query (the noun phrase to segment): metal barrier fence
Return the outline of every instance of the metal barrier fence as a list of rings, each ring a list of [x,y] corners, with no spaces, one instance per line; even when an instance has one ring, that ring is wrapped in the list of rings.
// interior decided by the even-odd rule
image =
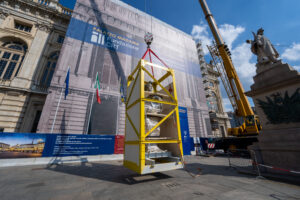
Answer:
[[[228,150],[227,154],[228,158],[229,166],[235,169],[240,173],[243,173],[255,175],[260,178],[267,174],[270,175],[269,173],[272,172],[283,172],[292,175],[300,176],[300,171],[293,170],[291,169],[287,169],[281,168],[277,166],[273,166],[265,164],[259,163],[257,159],[257,156],[253,150],[246,150],[236,149],[234,150]],[[266,173],[266,169],[272,170]]]
[[[256,156],[254,151],[250,151],[241,149],[236,149],[234,150],[228,150],[227,154],[228,158],[229,166],[232,168],[236,169],[238,172],[243,173],[249,174],[256,175],[260,176],[260,172],[258,166],[253,163],[257,163],[256,160]],[[254,160],[251,159],[254,158]]]

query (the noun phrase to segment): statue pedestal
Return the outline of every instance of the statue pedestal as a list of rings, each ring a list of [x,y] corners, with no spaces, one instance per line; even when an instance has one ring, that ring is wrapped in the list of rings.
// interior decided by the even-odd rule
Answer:
[[[300,172],[300,74],[290,66],[279,61],[279,62],[262,66],[258,65],[257,74],[254,78],[254,83],[251,87],[251,91],[247,92],[246,95],[252,97],[263,129],[258,136],[258,142],[250,146],[249,149],[254,151],[257,159],[258,163],[279,168],[296,171]],[[260,168],[261,172],[266,173],[279,174],[281,178],[300,178],[300,174],[294,174],[289,172],[261,167]]]

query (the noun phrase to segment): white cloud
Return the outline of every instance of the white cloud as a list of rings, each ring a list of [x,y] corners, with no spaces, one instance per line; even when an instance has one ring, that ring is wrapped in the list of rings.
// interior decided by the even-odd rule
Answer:
[[[231,104],[229,98],[224,98],[223,96],[222,100],[223,100],[224,111],[226,112],[233,111],[232,105]]]
[[[220,32],[221,36],[222,36],[224,41],[225,41],[229,48],[230,49],[232,49],[232,45],[235,40],[236,40],[239,35],[245,31],[245,28],[241,26],[235,26],[228,24],[224,24],[219,27]]]
[[[294,66],[293,68],[299,71],[300,73],[300,66]]]
[[[214,40],[209,34],[209,30],[210,32],[208,25],[202,21],[201,20],[200,25],[193,25],[193,28],[191,34],[196,41],[200,40],[202,43],[204,53],[206,56],[209,52],[207,48],[206,47],[207,45],[211,45],[213,40]],[[238,25],[236,26],[229,24],[222,24],[219,29],[222,37],[230,49],[232,49],[232,45],[239,35],[245,31],[245,28],[241,26]]]
[[[209,52],[206,46],[212,44],[212,38],[210,38],[208,31],[208,25],[204,24],[203,20],[202,22],[201,20],[200,25],[193,25],[193,28],[191,34],[193,38],[197,41],[201,41],[203,49],[205,55],[207,55]]]
[[[232,46],[234,42],[235,42],[239,35],[245,31],[245,27],[239,26],[240,25],[235,26],[230,24],[221,24],[220,27],[220,33],[226,43],[231,50],[233,63],[237,72],[241,82],[245,91],[250,91],[250,86],[253,82],[253,76],[255,75],[256,71],[255,63],[252,63],[251,60],[253,57],[249,44],[243,43],[237,44],[237,46],[233,48]],[[194,25],[191,33],[194,39],[202,42],[204,50],[206,56],[209,52],[205,45],[211,45],[211,42],[213,39],[209,33],[209,27],[201,21],[200,25]],[[223,98],[224,107],[226,111],[232,111],[232,106],[228,98]],[[226,94],[225,90],[222,86],[222,94]]]
[[[300,43],[296,44],[298,43],[294,43],[291,48],[289,48],[285,49],[285,50],[282,55],[282,58],[284,58],[291,61],[296,61],[300,60]]]
[[[251,78],[255,75],[256,71],[256,68],[255,63],[250,62],[253,55],[248,44],[244,43],[242,43],[232,50],[232,59],[236,70],[243,84],[245,84],[244,89],[248,89],[249,88],[245,86],[249,86],[250,83],[253,83],[253,79]]]

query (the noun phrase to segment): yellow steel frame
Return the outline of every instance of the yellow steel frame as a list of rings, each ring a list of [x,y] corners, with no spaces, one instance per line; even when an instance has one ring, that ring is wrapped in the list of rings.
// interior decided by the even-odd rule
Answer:
[[[139,145],[139,166],[132,162],[124,159],[124,166],[129,168],[141,174],[145,166],[145,144],[154,143],[177,143],[180,149],[180,157],[183,158],[183,153],[181,136],[179,116],[177,94],[176,90],[175,77],[174,70],[148,62],[148,61],[141,59],[136,67],[133,72],[129,75],[127,85],[128,89],[132,83],[131,91],[128,91],[129,95],[126,104],[126,117],[133,128],[138,138],[138,141],[125,141],[125,154],[126,152],[126,145]],[[175,107],[165,117],[161,119],[156,126],[146,133],[145,132],[145,103],[146,101],[170,105]],[[175,113],[175,119],[176,117],[177,131],[178,135],[177,139],[165,140],[147,140],[146,137],[170,117]],[[144,77],[145,73],[151,77],[154,86],[159,85],[172,101],[162,101],[146,98],[145,97],[144,89],[145,81]],[[129,110],[138,103],[140,103],[140,132],[138,132],[128,113],[128,109]],[[154,78],[151,74],[146,68],[147,65],[156,68],[167,71],[160,79]],[[173,96],[161,83],[170,76],[172,77],[173,85]],[[140,97],[129,105],[130,100],[134,89],[137,84],[140,84]],[[140,76],[140,82],[138,83],[138,76]],[[156,87],[154,87],[154,91],[156,91]]]

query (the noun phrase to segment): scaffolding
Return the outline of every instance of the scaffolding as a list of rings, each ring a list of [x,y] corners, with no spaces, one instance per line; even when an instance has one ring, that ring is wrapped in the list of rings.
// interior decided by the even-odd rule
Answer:
[[[237,110],[237,106],[234,99],[235,98],[234,94],[237,92],[232,91],[232,87],[231,89],[230,84],[228,77],[227,78],[225,68],[220,54],[219,53],[216,43],[214,41],[213,45],[209,46],[207,46],[208,49],[212,58],[213,63],[220,75],[221,80],[223,84],[225,90],[227,94],[231,104],[233,107],[234,111],[236,111]]]

